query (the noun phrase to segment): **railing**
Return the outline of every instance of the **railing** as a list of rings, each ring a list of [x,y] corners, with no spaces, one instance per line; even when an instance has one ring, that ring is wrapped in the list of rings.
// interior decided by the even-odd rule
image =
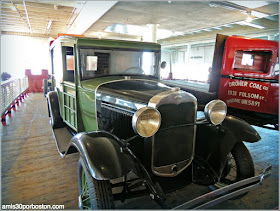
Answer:
[[[28,79],[27,77],[23,77],[25,78],[5,81],[1,83],[1,117],[5,112],[17,98],[17,97],[27,89],[29,85],[28,84]]]

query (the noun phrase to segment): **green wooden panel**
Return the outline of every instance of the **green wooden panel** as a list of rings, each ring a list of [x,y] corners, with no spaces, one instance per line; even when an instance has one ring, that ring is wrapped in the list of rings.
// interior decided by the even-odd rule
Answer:
[[[64,83],[64,90],[63,94],[64,106],[64,121],[73,129],[77,131],[77,116],[76,107],[77,109],[76,102],[76,94],[75,87],[73,83]]]

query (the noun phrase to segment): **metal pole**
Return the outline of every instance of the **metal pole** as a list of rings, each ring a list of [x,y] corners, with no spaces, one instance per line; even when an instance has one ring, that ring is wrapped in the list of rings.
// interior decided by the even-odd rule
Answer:
[[[23,3],[26,16],[28,22],[28,26],[31,34],[32,34],[32,30],[29,17],[27,10],[27,8],[24,0]]]

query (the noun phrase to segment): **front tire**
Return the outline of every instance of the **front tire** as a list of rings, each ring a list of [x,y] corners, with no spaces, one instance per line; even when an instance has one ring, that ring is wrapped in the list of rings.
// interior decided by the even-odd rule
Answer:
[[[235,145],[232,150],[229,154],[228,157],[228,161],[224,169],[223,174],[219,182],[217,182],[214,186],[217,188],[221,188],[234,183],[254,176],[255,175],[254,170],[254,164],[251,156],[250,153],[247,148],[244,144],[245,143],[241,142],[236,144]],[[248,193],[246,193],[234,198],[235,199],[240,198],[246,195]]]
[[[114,209],[114,201],[110,182],[105,180],[97,180],[92,177],[88,171],[82,158],[79,159],[78,168],[78,176],[79,198],[79,208],[82,209]]]

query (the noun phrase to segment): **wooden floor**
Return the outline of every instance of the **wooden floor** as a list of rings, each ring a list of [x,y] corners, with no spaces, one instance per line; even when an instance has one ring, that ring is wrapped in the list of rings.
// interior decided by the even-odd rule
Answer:
[[[59,156],[52,135],[47,109],[46,98],[41,94],[30,94],[23,104],[12,114],[12,118],[8,119],[7,126],[1,128],[2,187],[2,205],[11,203],[16,204],[21,203],[26,205],[31,204],[60,205],[64,205],[66,209],[78,209],[77,163],[79,158],[78,154],[72,154],[62,159]],[[227,201],[215,206],[214,209],[276,209],[279,205],[279,196],[278,192],[279,188],[279,136],[278,131],[270,130],[256,127],[262,138],[260,142],[251,144],[246,143],[252,155],[255,165],[257,174],[270,163],[274,164],[271,177],[266,180],[263,185],[256,190],[252,191],[241,199]],[[208,187],[205,187],[192,184],[179,191],[167,194],[167,203],[172,207],[177,206],[184,202],[209,191]],[[117,203],[117,209],[160,209],[160,207],[148,196],[135,199],[128,200],[123,204]]]
[[[43,94],[30,94],[26,100],[22,103],[17,111],[13,113],[11,118],[7,121],[8,126],[2,128],[1,134],[2,162],[2,204],[15,204],[19,203],[26,204],[65,205],[65,209],[78,209],[77,163],[78,159],[78,154],[70,155],[62,160],[57,152],[55,143],[53,139],[47,110],[47,105]]]

